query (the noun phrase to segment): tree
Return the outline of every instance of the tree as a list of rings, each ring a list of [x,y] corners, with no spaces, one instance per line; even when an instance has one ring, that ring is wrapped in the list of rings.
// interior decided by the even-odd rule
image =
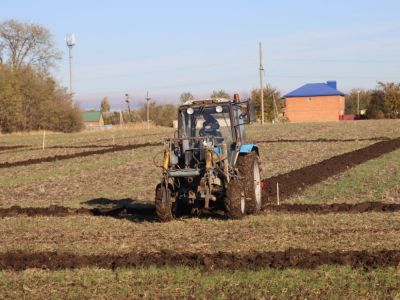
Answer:
[[[194,98],[194,96],[189,92],[185,92],[180,95],[180,99],[181,103],[185,103],[186,101],[193,100]]]
[[[381,119],[385,118],[385,110],[386,112],[385,103],[385,96],[383,91],[378,89],[373,91],[372,90],[371,97],[367,110],[367,118],[370,119]]]
[[[391,82],[387,83],[379,82],[378,84],[378,88],[383,91],[384,95],[384,104],[385,108],[384,113],[385,113],[385,117],[390,118],[400,118],[400,83],[393,83]]]
[[[230,96],[226,91],[222,90],[216,91],[214,90],[212,94],[211,93],[210,98],[214,99],[215,98],[223,98],[230,99]]]
[[[371,100],[371,91],[369,90],[353,89],[350,93],[346,95],[345,100],[345,114],[358,114],[357,109],[358,95],[358,91],[360,91],[359,96],[359,108],[360,110],[367,109],[368,106]]]
[[[0,130],[3,132],[24,131],[44,129],[67,132],[75,131],[80,129],[82,125],[81,115],[79,107],[73,105],[70,95],[62,88],[60,88],[53,78],[46,72],[26,67],[19,69],[15,69],[7,65],[0,65]]]
[[[104,97],[101,102],[101,112],[110,112],[110,106],[109,102],[108,97]]]
[[[13,20],[9,20],[4,22],[0,23],[0,48],[5,56],[4,62],[5,60],[15,69],[21,68],[23,66],[35,66],[45,70],[54,66],[55,62],[61,58],[61,54],[55,47],[52,36],[48,29],[34,23],[23,23]]]
[[[278,119],[281,115],[283,110],[283,102],[281,99],[281,93],[275,88],[271,86],[264,87],[264,115],[267,120],[271,121],[278,117]],[[261,118],[261,106],[260,89],[254,89],[251,93],[251,101],[254,105],[257,117]],[[276,107],[274,107],[274,99],[275,101]]]
[[[153,100],[149,105],[150,120],[156,125],[160,126],[173,127],[173,122],[177,117],[177,106],[170,104],[158,104]],[[147,103],[143,103],[142,107],[138,110],[138,115],[144,120],[146,119]]]

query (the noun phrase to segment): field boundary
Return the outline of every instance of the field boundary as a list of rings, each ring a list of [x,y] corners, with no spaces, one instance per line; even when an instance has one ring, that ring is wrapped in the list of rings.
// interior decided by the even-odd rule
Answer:
[[[327,143],[348,142],[353,142],[374,141],[387,141],[392,139],[388,137],[373,137],[371,138],[365,138],[343,139],[331,139],[321,138],[309,140],[305,139],[287,139],[265,140],[261,140],[255,142],[258,144],[281,143]]]
[[[155,208],[153,203],[137,203],[136,204],[124,206],[119,206],[111,208],[72,208],[54,205],[47,207],[26,207],[14,206],[7,208],[0,208],[0,218],[21,216],[25,215],[31,217],[44,216],[63,217],[79,215],[94,216],[105,216],[119,218],[136,216],[146,220],[155,220]],[[268,205],[262,210],[266,212],[291,213],[318,214],[341,213],[347,213],[351,214],[375,212],[387,213],[400,212],[400,204],[393,204],[378,202],[363,202],[354,204],[340,203],[326,205],[322,204],[283,204],[279,206],[275,205]]]
[[[321,251],[315,252],[305,249],[291,249],[285,251],[251,252],[226,252],[206,253],[176,252],[164,250],[150,253],[146,252],[134,252],[118,255],[109,254],[97,255],[83,255],[59,252],[6,252],[0,254],[0,270],[11,270],[20,271],[31,268],[54,270],[70,269],[91,267],[111,269],[141,266],[174,266],[181,265],[193,267],[202,267],[208,269],[259,269],[267,267],[277,269],[293,268],[306,269],[312,269],[324,265],[347,265],[353,267],[371,268],[384,267],[397,267],[400,263],[400,250],[359,251],[355,250],[347,251]]]

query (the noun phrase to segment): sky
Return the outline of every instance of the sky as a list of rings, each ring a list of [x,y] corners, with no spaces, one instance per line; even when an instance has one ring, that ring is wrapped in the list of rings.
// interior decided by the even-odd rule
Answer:
[[[73,87],[76,101],[84,108],[98,108],[102,98],[107,96],[115,110],[124,105],[125,94],[129,94],[134,107],[143,104],[147,90],[152,99],[160,103],[178,103],[181,92],[190,92],[197,98],[208,97],[213,91],[222,89],[231,94],[238,92],[244,97],[248,96],[252,89],[259,87],[259,72],[258,43],[262,42],[264,53],[265,83],[276,87],[284,94],[307,83],[337,80],[339,89],[346,93],[354,88],[374,88],[378,81],[399,81],[400,69],[400,20],[398,16],[400,1],[394,0],[356,0],[316,1],[312,0],[292,1],[245,0],[161,1],[131,1],[71,0],[67,1],[45,0],[1,0],[0,21],[15,19],[19,21],[39,23],[51,31],[56,45],[65,55],[52,72],[62,86],[69,87],[68,51],[64,39],[67,33],[74,32],[78,41],[73,50]]]

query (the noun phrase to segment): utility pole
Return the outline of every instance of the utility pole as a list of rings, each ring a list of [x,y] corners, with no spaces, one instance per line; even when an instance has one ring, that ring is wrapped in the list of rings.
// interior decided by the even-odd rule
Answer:
[[[132,122],[131,112],[130,103],[129,94],[125,94],[126,99],[125,102],[127,103],[129,116],[129,121]]]
[[[149,112],[149,103],[151,99],[149,96],[149,92],[147,90],[146,102],[147,100],[147,128],[149,131],[150,127]]]
[[[260,74],[260,92],[261,110],[261,122],[263,126],[265,122],[264,117],[264,73],[263,60],[263,56],[262,45],[260,41],[259,44],[259,54],[260,64],[259,68]]]
[[[357,114],[359,117],[360,113],[360,92],[362,91],[358,90],[357,93]]]
[[[122,110],[119,111],[120,126],[122,127],[123,123],[123,117]]]
[[[73,97],[73,91],[72,84],[73,80],[72,79],[73,75],[72,68],[72,49],[76,44],[76,38],[74,33],[70,33],[72,34],[67,34],[66,39],[65,37],[66,44],[69,50],[69,92],[71,96],[72,99]]]
[[[278,110],[276,102],[275,94],[273,90],[272,95],[273,99],[274,113],[274,121],[277,122],[278,120]]]

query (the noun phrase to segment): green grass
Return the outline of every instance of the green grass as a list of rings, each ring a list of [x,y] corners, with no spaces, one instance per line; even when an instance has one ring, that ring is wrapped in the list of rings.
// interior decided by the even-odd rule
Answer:
[[[53,177],[73,175],[82,171],[101,170],[116,166],[122,165],[127,163],[127,155],[109,155],[108,157],[104,155],[91,157],[93,159],[81,158],[77,158],[77,163],[71,166],[64,166],[67,164],[63,161],[53,162],[43,164],[50,164],[52,167],[44,170],[34,172],[28,175],[24,173],[7,178],[0,179],[0,186],[12,186],[32,183]],[[154,154],[154,148],[153,151],[136,151],[134,156],[131,155],[129,162],[144,160],[150,160],[151,154]],[[128,150],[125,152],[132,154],[132,150]],[[33,168],[31,167],[21,167],[26,169]],[[99,160],[100,157],[104,159]]]
[[[177,220],[169,223],[149,222],[136,222],[129,219],[118,219],[107,217],[74,216],[68,217],[31,217],[21,216],[2,219],[0,223],[0,252],[15,251],[19,250],[33,252],[53,251],[58,252],[69,252],[79,254],[119,254],[135,252],[150,252],[165,250],[176,252],[186,251],[207,253],[226,252],[283,251],[289,248],[300,248],[314,251],[327,250],[367,250],[400,249],[400,212],[395,213],[333,214],[324,215],[269,213],[247,217],[240,221],[232,221],[194,218]]]
[[[287,269],[283,270],[264,269],[259,271],[243,270],[205,270],[180,266],[176,267],[118,269],[114,271],[101,269],[87,269],[58,271],[28,270],[21,272],[4,271],[0,273],[0,296],[14,299],[33,298],[71,299],[116,298],[190,298],[213,299],[286,299],[290,298],[317,299],[377,299],[390,298],[395,299],[400,297],[400,270],[395,268],[378,269],[367,271],[340,266],[325,266],[312,270]]]
[[[364,163],[324,182],[307,188],[299,196],[291,198],[286,202],[295,203],[308,203],[312,204],[331,203],[352,203],[370,201],[399,202],[400,198],[400,150],[396,150],[381,157]]]
[[[286,250],[291,247],[314,250],[375,250],[400,248],[399,213],[336,214],[324,215],[271,213],[248,217],[240,221],[226,221],[214,219],[184,219],[165,224],[100,217],[77,216],[64,218],[19,216],[0,220],[0,251],[55,251],[85,254],[107,253],[112,254],[140,251],[152,252],[162,249],[193,252]],[[89,298],[203,298],[226,299],[266,298],[283,299],[292,298],[363,299],[400,298],[400,268],[381,268],[368,271],[341,266],[325,266],[312,270],[287,269],[283,270],[203,270],[198,268],[178,267],[118,269],[114,271],[93,268],[61,271],[27,270],[23,272],[0,271],[0,298],[56,298],[84,299]],[[153,202],[154,188],[160,177],[160,170],[153,166],[152,156],[163,147],[147,148],[0,170],[0,206],[46,206],[54,204],[76,207],[83,206],[85,201],[96,198],[124,199],[129,198]],[[287,172],[339,154],[367,146],[375,141],[356,141],[363,138],[400,136],[400,119],[358,122],[344,122],[250,126],[248,134],[251,140],[293,139],[298,142],[260,144],[265,177]],[[396,151],[352,169],[323,183],[308,188],[302,196],[291,198],[289,202],[316,203],[347,202],[378,200],[400,203],[399,181],[400,151]],[[149,131],[138,129],[67,134],[48,134],[47,139],[48,145],[111,145],[113,136],[117,144],[154,142],[173,135],[174,129],[154,128]],[[37,147],[41,146],[41,133],[34,134],[0,135],[0,145],[22,144]],[[26,159],[42,155],[46,156],[51,152],[27,151],[20,148],[21,152],[2,153],[1,161]],[[301,140],[321,139],[355,139],[349,142],[325,142],[305,143]],[[64,149],[51,149],[55,152],[65,153]]]

